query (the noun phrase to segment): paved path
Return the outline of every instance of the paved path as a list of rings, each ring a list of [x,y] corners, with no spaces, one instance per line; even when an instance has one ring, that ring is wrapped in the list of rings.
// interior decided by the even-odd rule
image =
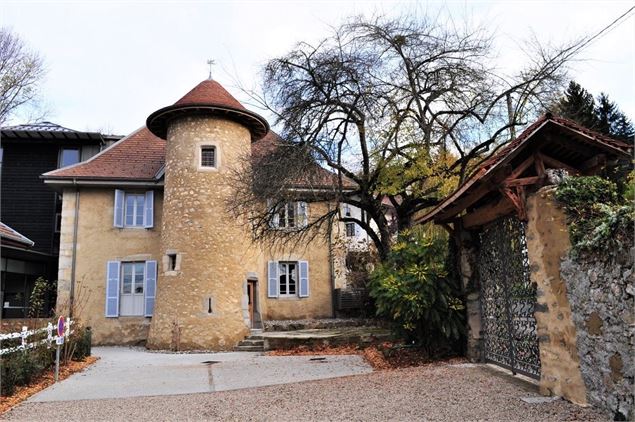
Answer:
[[[92,352],[101,358],[97,363],[85,371],[75,375],[31,397],[28,402],[41,402],[134,397],[200,393],[256,387],[360,374],[372,372],[372,368],[359,356],[264,356],[258,353],[235,352],[229,353],[187,354],[157,353],[125,347],[96,347]]]
[[[240,420],[263,421],[402,421],[425,420],[457,421],[470,420],[506,421],[556,421],[573,420],[594,421],[607,419],[595,410],[582,408],[562,400],[545,403],[527,403],[521,399],[528,397],[539,397],[536,388],[481,366],[453,366],[438,364],[428,366],[391,371],[379,371],[356,376],[221,392],[155,397],[134,397],[123,399],[85,400],[67,402],[25,403],[3,416],[9,420],[26,421],[136,421],[193,420],[236,421]]]

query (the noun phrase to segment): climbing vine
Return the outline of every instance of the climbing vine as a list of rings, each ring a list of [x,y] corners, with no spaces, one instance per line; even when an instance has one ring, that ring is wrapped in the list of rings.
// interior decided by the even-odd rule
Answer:
[[[620,195],[616,184],[609,180],[596,176],[566,178],[558,187],[556,191],[556,198],[563,206],[569,218],[569,232],[572,245],[572,254],[577,255],[583,253],[606,253],[611,250],[620,250],[633,244],[633,233],[635,218],[635,208],[633,202],[629,197],[632,187],[626,190],[625,194]],[[633,183],[631,175],[629,187]]]

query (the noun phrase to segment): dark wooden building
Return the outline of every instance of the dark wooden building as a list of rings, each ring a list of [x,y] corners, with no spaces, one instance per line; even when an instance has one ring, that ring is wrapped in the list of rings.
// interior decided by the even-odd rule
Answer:
[[[57,280],[61,202],[60,195],[46,186],[40,178],[43,173],[88,159],[121,137],[104,135],[94,132],[83,132],[70,129],[48,122],[6,127],[0,129],[0,221],[33,242],[33,245],[16,244],[5,237],[0,249],[1,261],[1,283],[0,302],[2,306],[2,318],[23,318],[28,316],[29,298],[35,281],[39,276],[51,281]]]

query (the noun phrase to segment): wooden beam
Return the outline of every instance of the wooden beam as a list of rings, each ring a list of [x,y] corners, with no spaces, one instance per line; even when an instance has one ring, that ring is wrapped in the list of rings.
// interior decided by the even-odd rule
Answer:
[[[504,187],[500,189],[501,193],[505,196],[511,201],[513,205],[516,210],[518,216],[521,221],[527,221],[527,216],[525,207],[524,194],[524,189],[520,186],[517,191],[511,190],[513,189],[508,187]]]
[[[482,226],[499,218],[514,212],[515,208],[513,204],[505,197],[503,197],[498,201],[484,206],[474,210],[462,217],[462,227],[466,229],[476,228],[477,227]]]
[[[541,156],[539,153],[535,153],[537,154],[534,154],[535,160],[534,159],[536,174],[539,176],[543,178],[546,176],[545,171],[545,166]]]
[[[512,180],[507,180],[503,183],[503,187],[509,187],[520,186],[531,185],[536,184],[541,181],[542,177],[538,176],[530,176],[532,177],[519,178]]]
[[[489,192],[497,190],[499,184],[507,178],[512,173],[510,165],[505,165],[495,174],[491,176],[490,181],[484,182],[472,192],[456,202],[450,207],[440,213],[441,215],[434,220],[437,222],[446,222],[450,218],[456,215],[473,204]]]
[[[518,166],[515,168],[507,179],[516,179],[530,167],[533,162],[534,162],[535,158],[534,156],[530,156],[525,160]]]
[[[544,163],[544,164],[552,168],[563,169],[567,170],[570,174],[575,175],[579,175],[580,173],[578,170],[556,159],[538,152],[538,154]]]

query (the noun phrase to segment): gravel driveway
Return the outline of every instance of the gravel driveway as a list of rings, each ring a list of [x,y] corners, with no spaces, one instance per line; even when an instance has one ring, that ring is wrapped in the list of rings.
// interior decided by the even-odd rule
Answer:
[[[35,403],[26,403],[3,416],[10,420],[38,421],[145,420],[220,420],[224,421],[243,420],[265,421],[338,420],[370,421],[375,420],[444,420],[448,421],[471,420],[523,421],[604,420],[601,414],[592,409],[579,407],[563,400],[536,404],[525,403],[521,398],[538,396],[534,387],[482,366],[455,366],[437,364],[428,366],[390,371],[381,371],[362,375],[240,390],[173,396]]]

